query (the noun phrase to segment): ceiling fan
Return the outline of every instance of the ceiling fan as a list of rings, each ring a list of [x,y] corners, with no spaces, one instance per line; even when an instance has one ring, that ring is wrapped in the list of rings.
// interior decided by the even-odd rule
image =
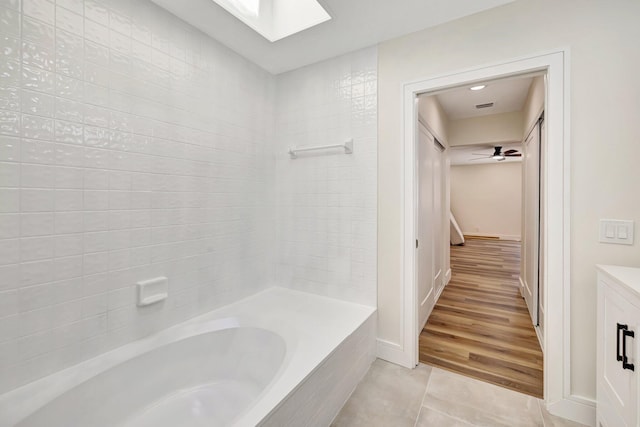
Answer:
[[[497,161],[504,161],[508,157],[520,157],[523,155],[517,150],[513,149],[509,149],[503,152],[502,150],[502,146],[495,146],[493,153],[488,155],[485,153],[473,153],[471,154],[484,157],[479,158],[471,160],[473,161],[480,160],[484,160],[485,158],[489,158],[493,159]]]

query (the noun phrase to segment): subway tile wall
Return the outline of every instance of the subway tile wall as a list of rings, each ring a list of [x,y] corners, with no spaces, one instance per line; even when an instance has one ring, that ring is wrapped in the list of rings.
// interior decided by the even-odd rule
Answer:
[[[278,247],[276,265],[277,283],[292,288],[376,307],[377,241],[377,47],[362,50],[277,76],[276,127],[276,171],[277,237]],[[350,138],[354,139],[354,154],[346,154],[340,150],[326,150],[302,155],[297,159],[291,160],[287,153],[290,147],[297,147],[339,144]]]
[[[273,274],[271,257],[274,185],[272,136],[274,123],[274,77],[145,0],[0,0],[0,299],[0,393],[267,287]],[[163,275],[169,278],[170,298],[163,303],[145,308],[135,307],[135,281]],[[324,158],[326,178],[346,173],[344,161],[357,161],[365,152],[360,141],[356,157],[341,157],[333,168]]]

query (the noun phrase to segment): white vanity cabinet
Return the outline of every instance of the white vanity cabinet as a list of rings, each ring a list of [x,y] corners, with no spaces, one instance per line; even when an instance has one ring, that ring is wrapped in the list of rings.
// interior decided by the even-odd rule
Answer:
[[[639,427],[638,408],[640,401],[638,392],[639,374],[640,309],[640,269],[615,266],[598,266],[597,349],[597,427]]]

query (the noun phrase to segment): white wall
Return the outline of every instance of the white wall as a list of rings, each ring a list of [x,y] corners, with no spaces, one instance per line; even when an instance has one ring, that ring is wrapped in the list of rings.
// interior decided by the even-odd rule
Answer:
[[[511,240],[519,240],[521,233],[521,218],[522,168],[519,162],[497,162],[490,164],[451,166],[450,173],[451,209],[464,235],[472,235],[493,236]]]
[[[379,158],[385,160],[379,163],[378,290],[379,337],[393,343],[402,343],[402,228],[401,223],[402,189],[401,158],[402,118],[402,84],[410,82],[565,47],[570,47],[571,170],[569,178],[571,190],[571,390],[574,395],[595,398],[595,333],[596,263],[640,266],[638,243],[632,246],[607,245],[598,242],[598,219],[610,217],[635,220],[637,226],[640,221],[640,198],[634,197],[640,177],[637,161],[640,157],[640,128],[635,124],[640,113],[640,86],[637,80],[637,70],[640,65],[640,52],[637,48],[640,32],[637,18],[640,14],[640,2],[617,0],[613,2],[566,0],[521,0],[507,5],[387,42],[379,45]]]
[[[376,235],[377,97],[377,48],[369,48],[277,76],[277,138],[275,155],[277,187],[277,281],[279,285],[374,306],[376,305]],[[353,154],[348,155],[339,149],[302,155],[293,161],[287,153],[290,147],[316,146],[341,143],[348,138],[354,138]]]
[[[544,109],[545,101],[545,81],[544,83],[545,76],[536,76],[533,80],[528,92],[523,109],[522,114],[523,115],[522,120],[523,138],[525,139]]]
[[[271,226],[273,101],[274,78],[270,75],[145,0],[98,2],[68,1],[22,0],[24,15],[19,10],[20,1],[1,1],[0,9],[1,80],[0,85],[0,393],[22,384],[266,287],[270,278]],[[135,306],[134,282],[162,275],[169,277],[169,298],[163,303],[142,309]]]
[[[499,145],[503,143],[507,143],[520,142],[522,138],[523,118],[523,112],[510,112],[455,120],[451,120],[448,127],[449,143],[452,146],[458,146],[480,144],[486,144]]]
[[[436,96],[420,96],[418,103],[418,113],[420,118],[429,128],[429,130],[433,135],[442,144],[449,146],[449,135],[450,123],[448,117],[443,109]]]

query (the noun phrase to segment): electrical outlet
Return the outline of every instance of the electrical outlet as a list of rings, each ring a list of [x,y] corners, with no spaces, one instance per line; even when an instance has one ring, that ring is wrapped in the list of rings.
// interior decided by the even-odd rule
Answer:
[[[600,222],[600,242],[616,244],[633,245],[634,225],[633,221],[623,220],[612,220],[602,219]]]

